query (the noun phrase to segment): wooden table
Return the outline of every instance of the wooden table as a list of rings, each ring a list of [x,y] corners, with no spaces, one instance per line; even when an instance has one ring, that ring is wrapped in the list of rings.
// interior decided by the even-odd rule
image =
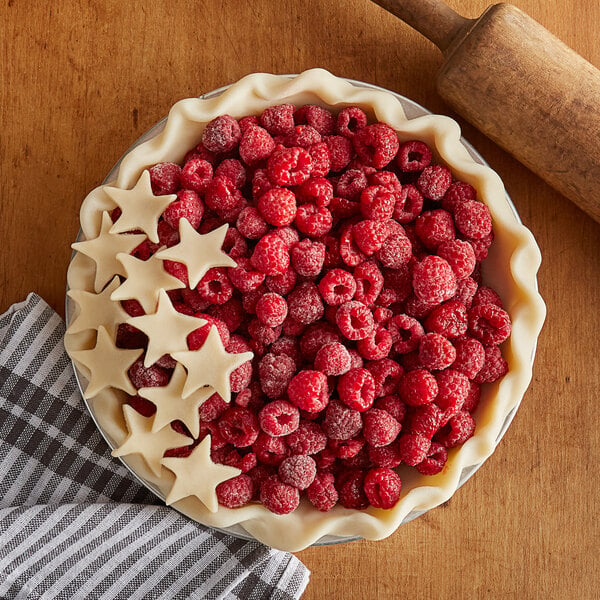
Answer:
[[[367,0],[291,0],[124,2],[119,0],[44,2],[9,0],[0,5],[0,241],[0,313],[35,290],[63,314],[65,271],[78,227],[78,208],[87,191],[98,185],[125,148],[165,114],[174,100],[212,90],[255,70],[289,74],[320,65],[339,75],[371,82],[402,93],[434,111],[455,116],[436,94],[432,79],[442,57],[432,44]],[[599,461],[598,408],[600,373],[598,354],[600,279],[600,226],[458,117],[466,136],[502,177],[523,220],[536,237],[544,256],[538,283],[548,306],[548,320],[540,340],[533,382],[508,433],[491,459],[446,505],[401,528],[387,540],[309,549],[297,555],[313,571],[305,599],[338,598],[345,600],[401,598],[420,599],[493,598],[595,598],[600,581],[598,563],[598,465]],[[565,0],[561,3],[515,0],[518,5],[600,68],[600,4],[595,0]],[[479,16],[488,0],[454,0],[449,3],[467,17]]]

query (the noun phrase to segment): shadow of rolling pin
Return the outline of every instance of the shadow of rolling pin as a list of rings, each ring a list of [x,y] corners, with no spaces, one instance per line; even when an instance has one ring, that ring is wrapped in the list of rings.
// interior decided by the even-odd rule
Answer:
[[[499,4],[489,7],[477,20],[462,17],[440,0],[373,0],[378,4],[416,29],[439,47],[445,58],[437,75],[436,86],[441,97],[459,114],[600,223],[600,71],[580,56],[525,13],[510,4]]]

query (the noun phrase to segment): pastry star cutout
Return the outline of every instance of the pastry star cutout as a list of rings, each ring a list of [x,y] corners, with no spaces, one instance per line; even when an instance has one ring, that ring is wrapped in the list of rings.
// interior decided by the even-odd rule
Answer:
[[[221,250],[228,228],[226,224],[206,234],[200,234],[193,228],[187,219],[181,218],[179,224],[180,242],[172,247],[163,249],[156,253],[156,257],[183,263],[187,266],[190,288],[194,289],[208,270],[214,267],[236,267],[238,263]]]
[[[194,441],[190,438],[175,431],[170,426],[162,428],[159,432],[152,432],[152,417],[144,417],[132,407],[126,404],[122,407],[129,434],[121,446],[112,451],[112,456],[118,457],[133,454],[140,454],[155,476],[161,476],[161,461],[166,450],[189,445]]]
[[[154,255],[144,262],[128,254],[120,254],[116,257],[123,265],[127,278],[111,295],[111,300],[118,300],[137,299],[146,313],[152,313],[156,310],[160,289],[169,290],[184,288],[185,284],[181,281],[167,272],[162,261]]]
[[[98,329],[99,326],[104,326],[114,339],[116,329],[118,324],[123,323],[129,316],[118,302],[114,302],[110,299],[110,295],[120,284],[119,278],[115,276],[112,280],[100,294],[95,294],[82,290],[68,290],[67,295],[75,301],[79,307],[80,311],[69,327],[67,333],[72,334],[91,329]]]
[[[94,349],[73,351],[71,353],[72,357],[89,369],[91,374],[89,382],[84,393],[85,398],[91,398],[103,389],[109,387],[118,388],[132,395],[137,393],[128,376],[128,371],[131,366],[139,357],[143,353],[143,349],[123,349],[116,347],[111,337],[103,325],[98,328],[96,345]]]
[[[158,243],[159,239],[157,229],[159,218],[170,203],[177,199],[176,194],[155,196],[152,191],[149,171],[145,170],[142,174],[133,188],[129,190],[106,186],[103,191],[121,208],[122,213],[110,230],[111,233],[120,233],[140,229],[146,233],[151,242]]]
[[[169,382],[167,386],[142,388],[138,390],[138,394],[152,402],[156,407],[152,428],[152,432],[157,432],[173,421],[180,420],[184,423],[194,438],[199,437],[200,423],[198,409],[214,392],[213,388],[207,387],[201,388],[186,398],[181,398],[186,378],[186,372],[181,364],[177,364]]]
[[[185,398],[189,396],[195,391],[204,386],[211,386],[222,397],[225,402],[230,402],[230,374],[237,368],[254,357],[252,352],[236,353],[229,353],[225,351],[220,336],[216,327],[212,326],[206,339],[199,350],[170,353],[172,357],[186,367],[188,375],[184,387],[182,396]]]
[[[188,349],[187,336],[193,331],[206,324],[206,320],[183,314],[175,310],[165,290],[160,290],[157,311],[152,314],[143,315],[138,317],[126,318],[128,324],[144,332],[148,337],[148,345],[143,365],[148,368],[164,355],[177,351],[183,351]]]
[[[240,469],[220,464],[213,463],[210,457],[211,436],[207,435],[187,458],[168,457],[161,460],[162,464],[174,473],[176,477],[175,481],[166,499],[166,504],[170,505],[183,498],[190,496],[196,496],[206,507],[210,512],[216,512],[218,508],[218,501],[215,489],[217,485],[242,473]]]
[[[128,254],[147,238],[142,234],[115,234],[110,232],[113,223],[108,211],[103,211],[101,229],[97,238],[71,244],[73,249],[91,258],[96,264],[95,280],[94,287],[98,294],[107,283],[116,275],[125,275],[124,266],[117,258],[118,253]]]

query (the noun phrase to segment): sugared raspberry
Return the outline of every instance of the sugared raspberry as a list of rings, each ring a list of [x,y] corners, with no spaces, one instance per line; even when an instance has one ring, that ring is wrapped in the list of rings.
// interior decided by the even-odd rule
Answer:
[[[214,119],[207,124],[202,135],[202,144],[210,151],[218,154],[227,152],[235,148],[239,143],[241,136],[241,130],[236,120],[232,117],[228,115],[222,115]]]
[[[343,304],[339,307],[336,313],[336,323],[341,333],[348,339],[353,341],[366,338],[373,332],[375,327],[372,313],[367,306],[357,301],[351,301]]]
[[[345,459],[351,459],[365,454],[363,450],[366,444],[365,440],[359,437],[346,440],[340,440],[330,439],[328,442],[328,447],[327,449],[333,452],[336,458]]]
[[[402,461],[398,441],[396,441],[386,446],[378,447],[368,446],[367,449],[368,457],[370,461],[375,467],[394,468],[400,465]]]
[[[419,406],[430,403],[434,400],[438,392],[438,386],[435,377],[428,371],[424,369],[414,369],[404,374],[401,379],[398,388],[398,392],[403,402],[410,406]]]
[[[289,266],[290,260],[288,249],[282,239],[273,233],[269,233],[259,240],[254,249],[251,259],[252,265],[257,269],[267,275],[279,275],[285,272]]]
[[[360,468],[355,470],[347,471],[338,476],[337,483],[340,504],[346,508],[353,509],[364,509],[369,505],[369,501],[364,491],[364,484],[365,474]]]
[[[218,422],[219,432],[228,443],[240,448],[251,446],[256,440],[258,436],[259,430],[257,417],[253,412],[246,408],[238,406],[231,406],[221,417]]]
[[[363,435],[367,443],[374,447],[380,447],[388,445],[396,439],[402,427],[400,423],[391,415],[387,411],[376,408],[371,408],[363,413]]]
[[[267,434],[261,431],[255,443],[253,444],[252,449],[255,452],[259,462],[263,465],[268,465],[277,466],[284,460],[287,455],[287,445],[283,436],[276,437]]]
[[[256,319],[251,319],[247,324],[248,333],[253,340],[255,340],[261,344],[269,345],[275,341],[280,336],[282,328],[280,326],[272,327],[267,325]]]
[[[265,279],[265,274],[257,270],[253,269],[250,259],[241,257],[236,259],[237,266],[228,269],[227,274],[230,281],[236,289],[243,293],[258,289]]]
[[[244,238],[251,239],[259,239],[265,235],[269,230],[269,226],[257,208],[253,206],[248,206],[242,209],[236,220],[236,229]]]
[[[224,219],[230,219],[234,221],[245,206],[245,202],[239,189],[226,177],[214,177],[209,183],[204,197],[206,205]]]
[[[283,297],[275,293],[270,292],[261,296],[256,305],[256,315],[261,322],[271,327],[275,327],[282,324],[287,316],[288,310],[287,303]]]
[[[334,132],[335,120],[330,111],[319,106],[313,105],[304,105],[295,111],[294,118],[296,124],[307,124],[313,127],[322,135],[328,135]]]
[[[376,256],[383,266],[394,269],[397,269],[408,263],[412,255],[412,245],[409,239],[403,234],[391,234],[382,243],[381,248],[377,251]]]
[[[333,198],[333,186],[328,180],[323,177],[314,177],[314,176],[296,188],[295,193],[302,203],[311,203],[320,208],[328,206]]]
[[[276,400],[265,405],[260,411],[258,417],[260,426],[263,431],[269,435],[277,437],[281,436],[285,436],[295,431],[298,427],[300,419],[299,411],[297,407],[284,400]]]
[[[373,376],[366,368],[353,368],[339,378],[337,388],[340,400],[347,406],[360,412],[368,410],[373,404],[375,397],[375,381]]]
[[[434,200],[441,200],[450,186],[452,179],[452,175],[448,168],[442,165],[431,165],[423,169],[416,182],[417,189],[427,198]]]
[[[263,127],[272,135],[284,135],[290,133],[294,128],[294,115],[295,107],[289,103],[269,107],[264,110],[260,117],[260,121]]]
[[[473,306],[484,304],[494,304],[503,309],[503,304],[501,299],[497,292],[488,286],[480,285],[476,291],[473,296],[472,303]]]
[[[399,396],[395,394],[387,394],[389,395],[382,396],[376,399],[373,407],[384,410],[394,417],[401,424],[406,414],[406,405],[401,401]],[[396,383],[396,390],[397,388],[397,382]]]
[[[325,142],[321,142],[310,145],[307,150],[311,157],[313,162],[313,167],[311,172],[311,176],[316,178],[320,177],[324,177],[329,173],[331,164],[329,148]]]
[[[259,198],[257,206],[260,213],[266,222],[277,227],[281,227],[289,225],[293,222],[296,215],[296,198],[293,192],[284,188],[277,187],[269,190]]]
[[[319,283],[318,288],[323,300],[330,305],[337,306],[350,301],[353,297],[356,291],[356,282],[353,276],[343,269],[330,269],[324,276]]]
[[[275,148],[275,143],[273,139],[265,129],[256,125],[250,125],[243,133],[239,145],[239,154],[242,161],[248,165],[253,166],[268,158]]]
[[[298,185],[309,179],[313,165],[311,156],[305,149],[298,147],[287,148],[283,147],[279,147],[274,150],[267,160],[267,173],[270,179],[275,185],[282,186],[289,186]]]
[[[388,308],[381,306],[377,306],[373,311],[373,316],[376,324],[379,324],[385,326],[394,314],[392,310]],[[395,292],[394,297],[395,299]],[[394,291],[390,290],[392,292]]]
[[[438,333],[450,339],[456,338],[465,334],[467,330],[467,311],[465,305],[455,300],[450,300],[432,309],[424,323],[426,331],[431,332]]]
[[[453,299],[454,300],[458,301],[466,306],[466,308],[470,308],[472,304],[474,296],[477,290],[478,286],[477,282],[471,277],[467,277],[457,282],[457,291]]]
[[[395,361],[388,358],[383,358],[378,360],[372,360],[367,363],[366,367],[373,376],[375,380],[375,396],[378,397],[395,392],[403,372],[402,367]]]
[[[404,432],[417,435],[431,439],[439,429],[445,421],[444,418],[444,411],[434,403],[428,404],[416,407],[410,410],[404,424]]]
[[[384,328],[378,325],[372,335],[366,338],[357,341],[357,349],[363,358],[370,360],[379,360],[388,356],[392,346],[392,335]]]
[[[470,308],[468,312],[468,328],[471,335],[485,345],[496,345],[501,343],[509,337],[511,332],[511,321],[507,312],[495,304],[479,304]]]
[[[230,376],[230,382],[231,392],[236,393],[241,391],[248,386],[252,377],[252,365],[251,361],[247,361],[232,372]],[[229,344],[225,348],[228,353],[241,353],[250,351],[251,349],[247,342],[240,335],[231,335]]]
[[[442,209],[433,210],[424,212],[415,220],[415,232],[425,247],[431,250],[435,250],[443,243],[454,239],[455,235],[453,220],[451,214]]]
[[[180,179],[182,187],[187,190],[191,190],[199,194],[203,194],[207,189],[213,177],[213,169],[211,163],[199,158],[195,158],[186,162],[182,170]]]
[[[266,169],[259,168],[255,170],[252,180],[252,198],[257,201],[261,196],[274,186],[268,177]]]
[[[462,407],[464,411],[472,413],[476,410],[479,404],[481,396],[481,389],[479,385],[473,381],[469,381],[469,392]]]
[[[128,375],[131,382],[136,389],[147,387],[161,387],[167,385],[170,377],[170,373],[164,369],[153,365],[147,368],[143,365],[143,358],[139,358],[128,370]]]
[[[295,227],[291,226],[287,226],[285,227],[278,228],[273,231],[273,234],[282,239],[288,249],[292,247],[295,243],[299,241],[300,237],[298,232]]]
[[[199,417],[201,421],[206,422],[214,421],[223,415],[229,407],[229,404],[224,401],[218,393],[215,393],[207,399],[199,408]]]
[[[424,333],[423,327],[418,320],[405,314],[399,314],[393,316],[388,322],[386,326],[392,337],[393,347],[396,352],[403,354],[413,351],[417,348],[421,337]]]
[[[204,211],[204,206],[197,193],[191,190],[180,190],[177,194],[177,200],[173,201],[165,210],[163,214],[163,218],[173,229],[178,230],[179,226],[179,220],[182,218],[187,219],[194,229],[198,228],[201,222]]]
[[[418,191],[414,185],[410,184],[403,185],[403,197],[401,200],[397,200],[394,209],[393,218],[400,223],[405,224],[414,221],[422,211],[423,207],[423,195]]]
[[[442,258],[432,255],[428,255],[420,262],[416,264],[413,269],[413,287],[416,297],[422,301],[428,303],[440,303],[453,297],[457,290],[457,282],[455,274],[449,264]]]
[[[487,258],[489,251],[491,245],[494,239],[493,229],[488,235],[483,237],[484,238],[476,239],[468,238],[468,243],[472,246],[474,253],[476,261],[481,262]]]
[[[269,353],[261,358],[258,369],[261,387],[266,396],[270,398],[278,398],[284,395],[291,380],[294,375],[296,366],[294,360],[285,354],[277,355]],[[266,432],[272,435],[276,435],[271,432]]]
[[[303,334],[307,327],[305,324],[299,322],[292,318],[288,315],[282,326],[282,332],[284,336],[288,336],[297,337]]]
[[[299,364],[301,358],[298,340],[294,337],[282,336],[271,345],[270,352],[276,355],[284,355],[288,356],[297,364]]]
[[[335,487],[335,479],[333,473],[319,472],[316,475],[314,480],[307,490],[307,496],[312,505],[319,511],[326,512],[332,509],[336,504],[338,500],[338,493]]]
[[[229,226],[227,230],[225,238],[222,247],[223,252],[227,253],[230,257],[235,259],[244,256],[244,257],[248,256],[248,245],[245,239],[235,227]]]
[[[424,142],[417,140],[411,140],[401,144],[397,154],[396,162],[398,166],[403,172],[412,173],[421,171],[430,165],[432,157],[432,153],[429,147]]]
[[[344,263],[349,266],[354,267],[364,262],[367,258],[365,254],[359,249],[354,238],[354,233],[352,225],[346,225],[343,229],[340,235],[339,249],[340,255]]]
[[[373,305],[376,301],[384,285],[384,279],[382,273],[374,262],[364,262],[355,268],[353,274],[356,284],[356,291],[354,296],[355,300],[369,306]]]
[[[379,250],[388,236],[388,228],[383,222],[371,220],[363,220],[353,226],[353,235],[357,245],[366,255],[370,256]]]
[[[241,189],[245,185],[247,174],[244,165],[237,159],[230,158],[222,161],[214,171],[215,176],[224,176],[230,179],[236,187]]]
[[[391,218],[393,214],[396,201],[394,194],[384,187],[370,185],[361,192],[360,199],[360,206],[362,215],[367,219],[371,219],[375,220],[384,221]]]
[[[328,405],[325,412],[325,418],[323,422],[323,428],[330,440],[348,440],[354,437],[361,431],[363,424],[360,412],[347,406],[336,400],[332,400]]]
[[[216,327],[224,347],[228,345],[230,341],[230,333],[225,323],[219,319],[204,313],[199,312],[194,314],[194,316],[207,322],[204,325],[193,331],[187,337],[188,348],[193,351],[198,350],[204,343],[212,327]]]
[[[413,434],[403,434],[398,438],[400,454],[403,462],[410,466],[414,466],[421,462],[425,459],[432,443],[427,437]]]
[[[323,315],[324,310],[320,295],[317,286],[312,282],[308,281],[300,284],[289,294],[287,299],[288,303],[289,316],[299,322],[305,324],[310,324],[320,319]]]
[[[452,213],[453,213],[458,204],[467,200],[476,200],[476,190],[468,183],[460,181],[456,181],[451,184],[443,198],[441,204],[444,209]]]
[[[367,177],[364,171],[349,169],[341,174],[335,187],[335,195],[352,201],[358,201],[362,193],[367,187],[369,185]]]
[[[266,479],[262,484],[260,490],[260,500],[267,509],[276,514],[287,514],[293,512],[297,507],[299,503],[299,489],[284,483],[276,476]]]
[[[175,163],[163,162],[152,166],[149,170],[151,187],[154,195],[167,195],[176,193],[180,188],[181,167]]]
[[[326,249],[324,244],[320,242],[310,240],[306,238],[293,245],[290,251],[291,262],[292,266],[298,274],[304,277],[316,277],[322,270],[325,258],[325,253]]]
[[[376,123],[364,127],[357,131],[353,138],[353,142],[355,150],[360,159],[367,165],[372,166],[378,169],[382,169],[393,160],[397,153],[399,148],[399,143],[397,135],[392,128],[383,123]]]
[[[297,279],[297,275],[295,271],[291,266],[284,273],[274,276],[271,275],[266,277],[265,284],[267,289],[282,296],[286,296],[293,290],[296,285]]]
[[[306,203],[298,207],[295,219],[296,226],[300,232],[311,237],[321,237],[327,234],[331,229],[333,222],[333,218],[331,213],[326,207],[319,207],[314,204]]]
[[[307,455],[295,455],[284,459],[278,468],[278,473],[281,481],[300,490],[305,490],[314,480],[317,470],[316,464],[314,459]]]
[[[302,370],[293,377],[290,382],[287,389],[288,397],[291,403],[306,411],[314,413],[323,410],[328,402],[328,389],[327,378],[322,372],[313,370]]]
[[[479,383],[490,383],[498,379],[506,374],[508,370],[508,365],[505,359],[502,357],[501,352],[498,346],[492,345],[494,346],[484,346],[485,356],[485,361],[481,369],[473,379],[474,382]]]
[[[342,136],[334,135],[324,137],[324,141],[328,146],[330,157],[330,167],[332,171],[337,172],[341,171],[347,167],[351,160],[353,155],[353,147],[352,143],[349,139]]]
[[[396,505],[400,497],[401,487],[401,480],[398,474],[390,468],[377,468],[369,470],[364,481],[364,489],[367,497],[370,504],[376,508],[385,509],[389,509]]]
[[[357,131],[361,129],[367,125],[367,116],[363,110],[355,106],[344,107],[338,114],[336,121],[336,131],[338,134],[348,138],[353,138]]]
[[[447,461],[447,450],[443,445],[436,442],[432,443],[425,459],[415,466],[419,473],[423,475],[434,475],[442,471]]]
[[[251,500],[253,493],[253,486],[252,479],[247,475],[243,473],[239,475],[223,482],[217,485],[215,490],[218,498],[219,504],[228,508],[238,508],[245,505]]]
[[[469,393],[469,379],[462,373],[453,369],[448,369],[436,374],[436,380],[438,384],[438,394],[435,400],[435,404],[444,412],[444,419],[446,421],[460,410]]]
[[[456,239],[451,239],[440,244],[437,248],[437,254],[448,262],[458,279],[462,279],[469,276],[473,272],[476,262],[475,254],[472,245],[468,242]]]
[[[243,134],[250,126],[259,126],[260,122],[259,118],[255,115],[249,115],[238,119],[238,124],[241,130]]]
[[[440,370],[449,367],[454,361],[456,357],[456,352],[454,347],[448,339],[437,333],[426,333],[419,339],[419,360],[421,365],[425,368],[432,370]]]
[[[297,429],[285,438],[291,454],[308,455],[316,454],[325,448],[327,444],[327,437],[319,424],[311,421],[301,420]]]
[[[315,128],[309,125],[304,124],[302,125],[296,125],[290,133],[283,138],[283,145],[287,147],[299,147],[307,150],[312,146],[319,143],[322,143],[322,136]]]
[[[187,286],[189,286],[188,273],[186,265],[180,262],[168,260],[163,260],[163,265],[166,272],[175,277],[181,281]]]
[[[209,301],[212,304],[223,304],[231,298],[233,293],[233,287],[228,277],[226,268],[212,268],[207,271],[196,287],[202,299]]]
[[[309,361],[314,361],[318,350],[326,344],[334,343],[340,341],[340,336],[335,327],[328,323],[317,322],[312,324],[301,334],[299,346],[302,356]]]
[[[456,357],[451,368],[464,373],[470,379],[474,378],[481,369],[485,361],[485,353],[484,346],[476,339],[469,337],[465,337],[454,342],[456,353]]]
[[[488,207],[481,202],[473,200],[467,200],[456,205],[454,212],[454,218],[457,229],[465,236],[476,240],[484,238],[490,234],[492,229],[492,222],[490,213]]]
[[[317,351],[314,362],[315,369],[320,371],[327,375],[334,376],[344,375],[351,367],[351,360],[348,351],[344,345],[338,342],[333,342],[323,346]]]
[[[452,448],[460,445],[467,441],[473,435],[476,425],[472,416],[467,412],[461,411],[450,419],[446,425],[435,435],[435,441],[447,448]]]

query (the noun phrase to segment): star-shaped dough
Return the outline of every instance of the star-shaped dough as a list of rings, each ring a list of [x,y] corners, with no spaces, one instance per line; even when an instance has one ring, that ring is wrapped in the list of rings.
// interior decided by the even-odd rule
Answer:
[[[94,289],[98,294],[115,275],[125,275],[124,266],[117,258],[118,254],[123,253],[127,255],[147,238],[142,234],[121,234],[109,233],[112,226],[112,220],[108,212],[104,210],[102,217],[101,230],[97,238],[71,244],[73,249],[91,258],[96,264]]]
[[[218,508],[218,500],[215,489],[217,485],[242,473],[240,469],[221,464],[213,463],[210,456],[211,436],[207,435],[187,458],[168,457],[161,460],[162,464],[174,473],[176,477],[175,481],[166,499],[166,504],[170,505],[183,498],[190,496],[196,496],[206,507],[210,512],[216,512]]]
[[[185,370],[181,364],[177,364],[169,382],[167,386],[142,388],[138,390],[138,394],[152,402],[156,407],[152,429],[153,433],[158,431],[173,421],[180,420],[184,423],[194,438],[199,437],[200,425],[198,409],[204,402],[214,394],[214,390],[209,387],[201,388],[186,398],[182,398],[182,394],[187,375]]]
[[[157,257],[183,263],[187,266],[190,288],[194,289],[208,270],[214,267],[236,267],[238,263],[221,250],[228,228],[226,224],[206,234],[199,234],[186,219],[181,218],[179,224],[180,242],[172,247],[163,249],[156,253]]]
[[[152,191],[149,171],[145,169],[133,188],[128,190],[107,186],[103,188],[105,192],[120,208],[122,213],[110,230],[111,233],[121,233],[140,229],[146,233],[151,242],[158,243],[159,239],[157,228],[160,217],[169,204],[178,198],[175,194],[155,196]]]
[[[226,353],[216,326],[212,326],[206,339],[201,347],[197,350],[171,353],[172,357],[186,367],[188,374],[182,395],[184,399],[203,386],[210,386],[222,397],[225,402],[230,402],[230,374],[237,368],[253,358],[253,352],[235,353]]]
[[[157,309],[155,313],[129,318],[125,321],[130,325],[144,332],[148,337],[148,344],[143,366],[148,367],[155,363],[162,356],[171,352],[187,350],[187,336],[193,331],[206,324],[206,320],[183,314],[175,310],[165,290],[160,290]]]
[[[71,351],[71,356],[90,370],[91,376],[83,396],[90,399],[103,389],[109,387],[120,389],[132,395],[136,394],[136,390],[129,378],[128,371],[131,366],[139,357],[143,353],[143,349],[124,349],[118,348],[104,326],[98,327],[96,346],[92,349]]]
[[[194,442],[191,438],[175,431],[169,426],[163,428],[157,432],[152,431],[153,417],[144,417],[129,405],[126,404],[122,407],[129,434],[122,445],[112,451],[112,456],[118,457],[133,454],[140,454],[154,475],[161,476],[161,461],[166,450],[189,445]]]
[[[116,329],[118,324],[123,323],[129,316],[119,302],[115,302],[110,299],[110,295],[121,284],[119,279],[116,275],[100,294],[96,294],[82,290],[77,290],[71,289],[66,294],[75,301],[79,307],[79,313],[68,328],[67,333],[72,334],[91,329],[98,329],[99,326],[104,326],[114,339]]]
[[[152,313],[156,310],[160,289],[169,290],[184,288],[185,284],[177,278],[171,275],[165,270],[163,261],[154,255],[145,261],[136,258],[128,254],[118,254],[117,258],[123,265],[127,278],[111,295],[111,300],[120,300],[135,299],[139,301],[146,313]]]

